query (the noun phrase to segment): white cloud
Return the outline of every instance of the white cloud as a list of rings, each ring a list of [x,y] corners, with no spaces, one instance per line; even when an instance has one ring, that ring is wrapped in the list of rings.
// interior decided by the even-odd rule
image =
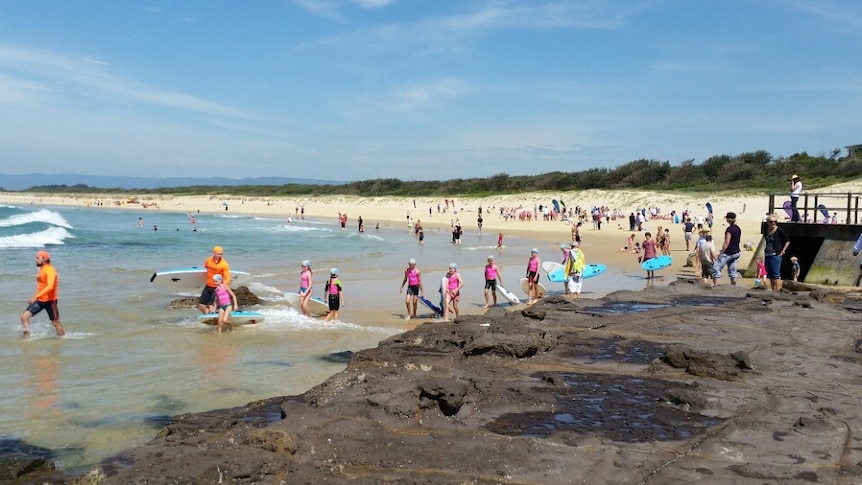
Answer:
[[[469,90],[465,82],[454,78],[447,78],[425,84],[412,84],[394,89],[393,98],[389,108],[398,111],[413,111],[430,108],[442,103],[461,97],[467,94]]]
[[[109,103],[141,103],[159,107],[184,110],[209,115],[248,118],[253,117],[249,113],[185,93],[157,88],[111,74],[106,68],[110,63],[88,59],[81,59],[45,51],[4,45],[0,45],[0,72],[6,71],[5,91],[9,96],[15,89],[23,96],[29,93],[39,92],[56,96],[79,96],[84,93],[91,98],[99,98]],[[44,89],[34,89],[38,85]]]
[[[825,0],[818,0],[814,1],[808,0],[792,0],[789,5],[794,8],[823,18],[833,23],[846,25],[856,29],[862,28],[862,11],[858,3],[854,3],[853,7],[832,2]]]
[[[385,7],[393,3],[396,0],[351,0],[351,2],[365,9],[372,9]]]
[[[303,9],[316,16],[333,20],[344,20],[340,10],[341,3],[334,0],[292,0],[293,3]]]

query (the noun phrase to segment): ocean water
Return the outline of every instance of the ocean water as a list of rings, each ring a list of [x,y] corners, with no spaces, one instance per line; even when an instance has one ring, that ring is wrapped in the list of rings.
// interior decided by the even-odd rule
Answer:
[[[420,322],[404,320],[404,296],[398,293],[407,259],[414,257],[424,274],[426,294],[434,301],[434,286],[451,262],[457,262],[466,284],[461,303],[463,313],[481,313],[483,276],[481,269],[488,254],[495,254],[508,287],[523,297],[517,287],[532,241],[507,236],[505,250],[496,251],[496,234],[465,234],[463,245],[453,246],[447,230],[428,230],[422,247],[404,227],[383,226],[377,233],[373,221],[365,220],[366,233],[358,233],[353,222],[343,231],[334,220],[295,220],[216,213],[197,214],[194,232],[187,214],[148,210],[137,211],[105,207],[0,205],[0,295],[0,353],[3,362],[0,385],[5,391],[0,404],[0,440],[17,440],[58,451],[56,462],[62,468],[83,467],[152,439],[167,416],[242,405],[258,399],[302,393],[345,367],[326,358],[332,353],[374,347],[382,340],[413,327]],[[222,245],[232,269],[252,273],[249,289],[266,302],[251,309],[265,314],[265,323],[240,327],[219,337],[212,327],[197,323],[195,309],[169,309],[167,304],[180,296],[198,296],[199,289],[181,294],[149,282],[154,271],[203,264],[214,245]],[[287,305],[283,293],[297,290],[300,261],[312,260],[318,297],[330,267],[339,267],[345,287],[345,304],[339,321],[306,318]],[[60,277],[59,310],[68,335],[58,339],[44,312],[31,318],[32,336],[22,340],[19,318],[35,288],[35,251],[48,249]],[[607,275],[587,281],[585,296],[598,296],[614,289],[644,287],[640,277],[610,270]]]

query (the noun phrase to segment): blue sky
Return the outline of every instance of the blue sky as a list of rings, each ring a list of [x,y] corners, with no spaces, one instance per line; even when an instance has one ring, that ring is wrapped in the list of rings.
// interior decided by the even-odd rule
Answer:
[[[190,176],[278,176],[347,181],[391,177],[407,180],[430,180],[610,168],[641,158],[680,162],[762,149],[781,157],[804,151],[815,155],[862,142],[862,4],[856,0],[276,0],[229,1],[4,0],[0,17],[0,173],[52,172],[157,177]]]

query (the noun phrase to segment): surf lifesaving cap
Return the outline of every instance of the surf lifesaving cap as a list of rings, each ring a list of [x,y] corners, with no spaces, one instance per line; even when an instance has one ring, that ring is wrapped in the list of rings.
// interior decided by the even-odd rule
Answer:
[[[46,251],[42,250],[44,251],[38,251],[36,255],[36,256],[46,260],[50,260],[51,259],[50,254]]]
[[[332,275],[339,275],[339,271],[338,268],[331,268],[330,273]]]
[[[214,246],[212,251],[215,253],[223,253],[223,248],[220,246]]]
[[[449,266],[450,269],[457,269],[457,264],[455,263],[451,263]]]
[[[300,264],[303,266],[311,268],[311,262],[309,260],[305,260]]]

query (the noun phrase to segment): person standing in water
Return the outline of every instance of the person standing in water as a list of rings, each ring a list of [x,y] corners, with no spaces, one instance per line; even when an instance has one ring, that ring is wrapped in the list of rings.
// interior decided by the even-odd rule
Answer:
[[[405,271],[403,280],[399,291],[399,295],[404,289],[405,283],[407,286],[407,294],[405,299],[405,303],[407,312],[405,319],[416,318],[418,303],[418,297],[423,295],[424,291],[421,277],[421,273],[416,267],[416,263],[415,259],[411,258],[408,263],[408,267]]]
[[[239,307],[235,293],[231,290],[229,286],[224,283],[221,275],[217,274],[213,276],[213,280],[216,285],[215,291],[218,310],[217,329],[217,334],[221,334],[224,326],[227,326],[229,330],[233,330],[233,326],[230,322],[230,316],[232,311],[237,311]]]
[[[496,291],[497,285],[501,280],[501,275],[500,268],[495,263],[493,255],[489,255],[485,267],[485,288],[484,290],[485,304],[484,308],[489,308],[491,300],[493,300],[493,306],[497,307],[497,298]]]
[[[44,309],[55,329],[57,336],[65,336],[65,330],[60,320],[58,305],[58,290],[59,280],[57,272],[51,262],[51,255],[46,251],[38,251],[35,257],[35,264],[39,269],[36,276],[37,286],[36,292],[28,301],[28,306],[20,317],[23,333],[23,338],[28,338],[30,334],[30,318]]]
[[[229,286],[231,280],[229,263],[223,257],[223,248],[220,246],[214,246],[210,257],[205,260],[204,265],[206,272],[206,282],[199,299],[198,307],[201,313],[215,313],[216,307],[216,295],[215,291],[216,285],[214,278],[215,275],[221,275],[223,283]]]
[[[324,320],[338,320],[340,307],[344,305],[343,296],[343,289],[342,284],[339,278],[340,273],[337,267],[330,270],[330,276],[325,289],[329,310]]]
[[[308,317],[312,317],[308,304],[312,296],[313,276],[311,268],[311,263],[309,260],[305,260],[301,263],[300,282],[300,287],[299,291],[300,299],[300,307],[302,314]]]

